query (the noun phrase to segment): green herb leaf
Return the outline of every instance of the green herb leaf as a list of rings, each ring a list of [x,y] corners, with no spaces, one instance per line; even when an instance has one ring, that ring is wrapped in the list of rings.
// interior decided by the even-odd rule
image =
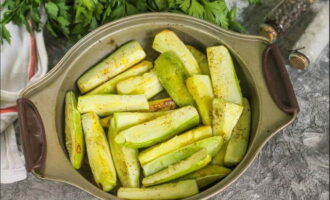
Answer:
[[[58,8],[56,4],[50,1],[50,3],[49,1],[46,5],[46,10],[49,17],[55,19],[57,18],[59,9]]]

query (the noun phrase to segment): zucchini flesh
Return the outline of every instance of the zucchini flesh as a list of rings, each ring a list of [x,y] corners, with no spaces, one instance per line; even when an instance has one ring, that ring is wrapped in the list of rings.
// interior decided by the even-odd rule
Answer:
[[[145,58],[146,54],[140,44],[136,41],[132,41],[127,43],[119,48],[108,57],[89,70],[80,77],[77,82],[77,85],[81,93],[85,93],[96,87],[101,84],[110,79],[114,77],[118,74],[122,72],[136,64]]]
[[[174,110],[167,114],[141,124],[134,126],[122,131],[117,135],[115,140],[119,144],[134,148],[141,148],[150,146],[163,141],[181,132],[193,127],[199,123],[199,116],[197,111],[193,106],[187,106],[182,108]]]
[[[217,98],[222,98],[226,101],[231,102],[242,105],[242,94],[238,79],[235,70],[234,64],[232,60],[231,56],[227,48],[223,46],[216,46],[212,47],[207,47],[207,55],[211,78],[213,87],[214,95]]]
[[[210,75],[210,73],[207,59],[206,55],[194,47],[190,45],[186,45],[186,46],[188,49],[192,54],[198,63],[201,70],[202,74],[209,75]]]
[[[220,166],[224,166],[224,158],[226,151],[228,143],[228,141],[224,142],[224,143],[219,151],[214,158],[213,157],[212,164],[214,164]]]
[[[91,91],[86,94],[111,94],[116,93],[116,87],[117,83],[128,78],[135,76],[140,75],[150,70],[153,66],[151,62],[149,61],[142,61],[140,63],[125,71],[113,78],[108,81],[97,87]]]
[[[168,30],[164,30],[155,35],[153,44],[152,48],[161,53],[163,53],[169,51],[173,51],[180,59],[184,65],[186,72],[190,75],[197,74],[201,74],[201,71],[198,64],[196,60],[192,54],[185,45],[180,39],[173,31]]]
[[[119,82],[118,83],[116,87],[119,94],[144,94],[148,100],[163,90],[163,88],[157,77],[157,76],[153,70],[149,71],[151,72],[147,72],[142,75],[138,76],[131,77],[127,79],[123,80]]]
[[[207,150],[211,157],[214,157],[220,149],[223,143],[223,140],[221,136],[215,136],[207,138],[206,138],[189,145],[185,146],[174,151],[164,155],[142,166],[145,177],[155,173],[180,161],[185,159],[201,149],[204,148]]]
[[[145,110],[145,111],[149,110],[149,105],[147,100],[144,95],[86,95],[78,97],[78,109],[80,113],[93,112],[97,113],[100,116],[106,116],[111,114],[115,112],[132,111],[141,111]]]
[[[139,187],[140,183],[139,184],[140,174],[140,166],[138,162],[137,155],[138,157],[138,151],[139,150],[119,145],[114,141],[114,139],[117,134],[117,130],[116,128],[114,119],[111,119],[111,124],[108,131],[108,137],[112,155],[116,170],[117,173],[121,183],[124,187]]]
[[[118,131],[126,129],[132,126],[140,124],[155,118],[169,113],[171,111],[168,111],[164,112],[119,112],[114,114],[114,118],[116,126]]]
[[[213,94],[212,87],[210,79],[208,75],[195,75],[193,76],[192,76],[186,80],[186,84],[189,91],[193,97],[196,103],[204,125],[211,125],[212,119],[212,106]]]
[[[174,137],[169,140],[144,150],[139,154],[139,160],[142,166],[143,165],[144,165],[151,161],[164,155],[168,153],[176,150],[182,147],[190,144],[199,140],[212,136],[212,128],[209,126],[202,126],[197,128],[193,129],[181,134]]]
[[[105,117],[101,119],[100,118],[100,122],[102,126],[102,127],[107,128],[110,126],[110,121],[112,117],[112,115]]]
[[[212,122],[213,132],[214,135],[219,135],[223,137],[225,141],[227,141],[231,138],[232,131],[236,124],[242,112],[243,108],[243,107],[234,103],[224,101],[224,100],[218,98],[214,98],[216,99],[213,99],[213,118]]]
[[[189,76],[184,70],[183,65],[175,53],[170,51],[162,54],[156,59],[155,63],[155,67],[156,73],[162,85],[168,93],[178,106],[194,105],[194,101],[186,86],[185,81]]]
[[[197,152],[193,154],[188,158],[187,159],[173,165],[172,165],[165,169],[150,176],[143,178],[142,183],[145,186],[150,186],[159,184],[170,181],[190,173],[196,171],[201,168],[205,166],[211,161],[211,157],[206,149],[202,149]]]
[[[113,189],[116,185],[116,171],[113,163],[111,154],[109,146],[103,129],[99,121],[98,116],[94,113],[87,113],[82,116],[82,124],[85,136],[88,158],[91,169],[96,183],[101,189],[105,191],[109,191]]]
[[[145,188],[123,188],[123,187],[119,189],[117,195],[119,198],[126,199],[139,199],[143,200],[150,199],[160,200],[169,199],[180,199],[192,196],[198,193],[199,192],[196,181],[192,179],[190,180],[186,180],[172,183],[168,183],[156,186]]]
[[[75,95],[72,91],[68,91],[66,95],[65,100],[65,131],[66,143],[66,147],[68,151],[71,163],[74,168],[77,169],[81,168],[85,152],[85,147],[82,127],[81,122],[81,118],[80,114],[77,109],[77,100]]]
[[[238,164],[243,158],[247,150],[249,139],[250,129],[251,119],[251,115],[250,106],[248,100],[245,98],[243,98],[243,106],[244,108],[241,116],[233,130],[232,135],[232,136],[229,141],[226,152],[224,158],[224,162],[225,166],[229,166],[232,167]]]
[[[158,111],[165,111],[172,110],[176,108],[176,105],[174,101],[170,98],[163,98],[165,99],[160,99],[152,101],[149,102],[149,111],[153,112]]]
[[[204,187],[221,179],[228,175],[231,171],[231,169],[220,166],[214,165],[210,164],[212,165],[208,165],[198,170],[180,178],[177,180],[184,180],[195,179],[199,188],[204,188]]]

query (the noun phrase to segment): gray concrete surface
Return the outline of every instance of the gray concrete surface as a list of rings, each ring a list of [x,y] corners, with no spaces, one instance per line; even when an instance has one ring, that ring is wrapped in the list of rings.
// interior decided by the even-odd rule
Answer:
[[[290,126],[273,137],[265,146],[245,174],[223,192],[210,199],[233,200],[275,200],[279,199],[292,200],[329,200],[329,45],[327,45],[317,61],[307,71],[300,71],[287,67],[299,102],[301,111],[296,121]],[[1,185],[1,199],[6,200],[91,200],[95,198],[85,192],[65,183],[41,180],[29,175],[26,180],[11,184]],[[278,1],[265,0],[264,4],[260,6],[253,6],[240,10],[240,19],[248,28],[251,33],[255,33],[264,16]],[[50,66],[54,66],[71,45],[62,40],[55,40],[46,34],[46,43],[50,59]],[[312,12],[297,24],[280,44],[284,55],[287,55],[288,51],[304,29],[313,16]],[[238,3],[238,7],[242,8],[247,5],[244,3]]]

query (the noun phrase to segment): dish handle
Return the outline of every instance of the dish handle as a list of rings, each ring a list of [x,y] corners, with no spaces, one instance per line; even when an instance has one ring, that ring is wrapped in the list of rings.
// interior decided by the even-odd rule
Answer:
[[[272,44],[265,49],[263,55],[263,59],[262,64],[263,72],[266,84],[273,99],[277,106],[284,112],[289,114],[298,113],[299,111],[299,107],[294,90],[287,71],[282,57],[280,51],[276,45]]]
[[[33,103],[29,99],[23,98],[17,99],[18,111],[18,118],[19,124],[24,155],[26,164],[26,168],[28,172],[34,171],[42,169],[45,160],[46,152],[46,143],[44,126],[39,113],[37,109]]]

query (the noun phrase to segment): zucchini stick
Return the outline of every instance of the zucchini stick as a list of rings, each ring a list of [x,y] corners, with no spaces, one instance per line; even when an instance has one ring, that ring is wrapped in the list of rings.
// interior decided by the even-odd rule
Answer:
[[[215,98],[222,98],[226,101],[232,102],[237,104],[242,105],[242,94],[238,79],[235,70],[234,64],[230,54],[227,48],[223,46],[216,46],[212,47],[208,47],[207,50],[208,61],[210,72],[213,88]]]
[[[141,111],[145,110],[145,111],[149,110],[149,105],[147,100],[144,95],[86,95],[78,97],[78,109],[80,113],[93,112],[97,113],[100,116],[106,116],[111,114],[115,112],[130,111]]]
[[[128,78],[142,74],[150,70],[153,66],[151,62],[149,61],[143,61],[138,64],[134,66],[126,71],[125,71],[113,78],[99,86],[94,89],[88,93],[86,94],[112,94],[116,93],[116,87],[117,83]]]
[[[112,155],[116,170],[121,183],[124,187],[139,187],[140,183],[139,184],[140,174],[140,166],[137,157],[138,153],[137,149],[130,148],[123,146],[117,144],[114,140],[114,139],[117,134],[117,130],[114,121],[113,117],[111,120],[110,127],[108,131],[108,137]]]
[[[195,180],[191,179],[192,180],[186,180],[173,183],[168,183],[156,186],[145,188],[123,188],[123,187],[119,189],[117,195],[119,198],[126,199],[137,199],[135,200],[142,199],[140,200],[152,199],[157,200],[157,199],[161,200],[168,199],[180,199],[192,196],[198,193],[198,188]]]
[[[157,33],[154,39],[153,45],[152,47],[157,51],[161,53],[167,52],[168,51],[172,51],[176,54],[183,64],[187,73],[190,75],[197,74],[201,74],[201,71],[198,64],[196,60],[192,54],[185,45],[180,39],[173,31],[168,30],[164,30],[158,33]]]
[[[113,189],[116,185],[116,171],[113,163],[111,154],[109,146],[103,129],[99,121],[99,117],[94,113],[87,113],[82,116],[82,124],[85,136],[88,158],[91,169],[96,183],[101,189],[105,191],[109,191]]]
[[[125,44],[119,48],[108,57],[89,70],[80,77],[77,82],[77,85],[81,93],[85,93],[96,87],[101,84],[110,79],[114,77],[118,74],[122,72],[136,64],[145,58],[146,54],[140,44],[136,41],[132,41]]]
[[[147,163],[168,153],[176,150],[182,147],[190,144],[207,137],[211,137],[212,135],[212,128],[209,126],[201,126],[194,129],[188,131],[172,138],[169,140],[144,150],[139,154],[139,160],[141,164],[141,165],[145,165]]]
[[[187,106],[182,108],[174,110],[167,114],[156,118],[145,123],[134,126],[122,131],[116,136],[115,141],[119,144],[134,148],[141,148],[150,146],[163,141],[179,133],[195,126],[199,123],[199,116],[197,110],[191,106]]]
[[[188,89],[190,93],[193,97],[196,103],[204,125],[211,125],[212,115],[212,106],[213,94],[212,87],[210,79],[208,75],[194,75],[192,76],[186,80],[186,84]]]
[[[153,112],[158,111],[165,111],[172,110],[176,108],[176,105],[174,101],[170,98],[163,98],[165,99],[161,99],[150,101],[149,104],[149,111]]]
[[[163,88],[157,77],[157,76],[153,70],[149,71],[151,72],[147,72],[139,76],[134,76],[119,82],[118,83],[116,87],[119,94],[144,94],[148,100],[163,90]]]
[[[211,161],[211,157],[206,149],[202,149],[195,153],[185,160],[183,160],[180,162],[170,166],[167,168],[159,172],[147,177],[143,178],[142,183],[145,186],[150,186],[159,184],[167,182],[175,179],[195,171],[205,166]]]
[[[209,75],[210,75],[210,73],[207,59],[206,55],[194,47],[190,45],[186,45],[186,46],[188,49],[192,54],[198,63],[201,70],[202,74]]]
[[[100,118],[100,122],[102,126],[102,127],[107,128],[110,126],[110,121],[112,117],[112,115],[105,117],[101,119]]]
[[[214,157],[217,153],[221,147],[223,143],[223,140],[221,136],[215,136],[207,138],[195,142],[189,145],[180,148],[153,160],[150,162],[144,165],[142,165],[144,174],[146,176],[148,176],[157,172],[163,169],[180,161],[185,159],[201,149],[204,148],[207,150],[211,157]]]

